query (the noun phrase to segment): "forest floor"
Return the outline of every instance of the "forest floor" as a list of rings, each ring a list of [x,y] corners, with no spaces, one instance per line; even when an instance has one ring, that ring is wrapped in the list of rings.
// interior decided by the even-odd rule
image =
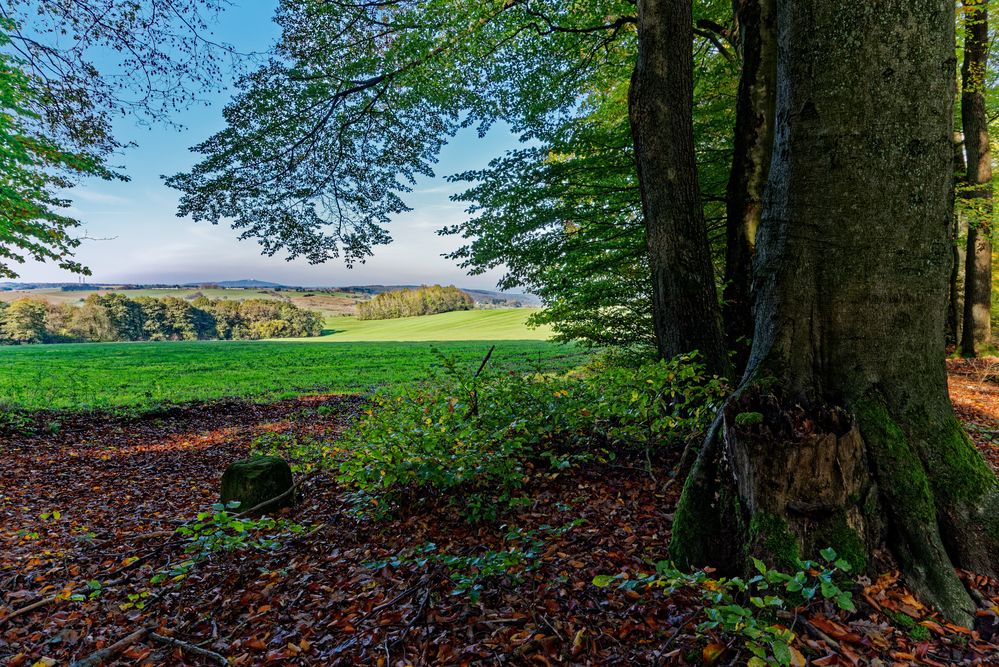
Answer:
[[[139,665],[221,664],[221,655],[232,665],[671,664],[745,664],[748,655],[740,643],[695,636],[704,611],[698,593],[684,590],[668,596],[593,586],[593,576],[647,573],[666,552],[679,485],[668,476],[675,454],[647,466],[644,460],[532,474],[524,491],[534,502],[513,512],[502,524],[469,525],[447,501],[423,498],[386,520],[359,517],[355,501],[323,471],[302,484],[301,503],[279,515],[305,527],[266,547],[219,551],[187,568],[186,539],[172,530],[216,501],[221,473],[229,462],[247,455],[252,440],[266,431],[334,438],[364,405],[358,397],[322,396],[259,404],[237,401],[196,404],[138,418],[37,413],[34,433],[0,434],[0,666],[68,664],[114,646],[104,664]],[[815,665],[999,664],[999,583],[964,575],[984,604],[973,631],[950,625],[921,605],[889,573],[875,581],[858,579],[855,613],[838,612],[822,603],[787,621],[797,635],[792,660]],[[984,362],[949,361],[954,405],[983,453],[999,468],[999,362]],[[902,613],[920,623],[907,629],[897,622]],[[454,593],[478,585],[482,595]]]

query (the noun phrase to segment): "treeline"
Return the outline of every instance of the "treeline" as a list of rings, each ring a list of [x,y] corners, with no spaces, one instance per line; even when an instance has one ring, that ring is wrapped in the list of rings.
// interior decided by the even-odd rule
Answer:
[[[369,301],[357,305],[358,319],[363,320],[387,319],[434,314],[462,310],[469,310],[475,307],[474,299],[467,293],[453,286],[434,285],[386,292],[379,294]]]
[[[248,339],[316,336],[321,333],[323,322],[321,314],[281,301],[256,299],[244,300],[210,299],[203,297],[190,301],[175,297],[140,297],[132,299],[118,293],[89,295],[80,306],[69,304],[57,305],[38,300],[22,299],[7,303],[0,302],[0,344],[28,343]]]

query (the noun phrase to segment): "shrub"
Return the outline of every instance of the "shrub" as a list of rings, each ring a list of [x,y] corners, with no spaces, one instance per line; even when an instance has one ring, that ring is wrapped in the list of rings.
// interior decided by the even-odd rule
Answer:
[[[700,437],[709,424],[717,403],[725,393],[721,380],[707,376],[692,354],[667,361],[646,364],[636,369],[598,366],[568,375],[463,373],[448,359],[433,378],[418,384],[385,388],[374,396],[364,418],[346,434],[347,457],[339,467],[340,481],[368,496],[376,495],[389,502],[410,491],[437,494],[460,489],[469,519],[491,518],[497,504],[508,503],[523,483],[528,464],[562,468],[581,457],[601,455],[610,447],[650,448],[684,444],[691,437]]]

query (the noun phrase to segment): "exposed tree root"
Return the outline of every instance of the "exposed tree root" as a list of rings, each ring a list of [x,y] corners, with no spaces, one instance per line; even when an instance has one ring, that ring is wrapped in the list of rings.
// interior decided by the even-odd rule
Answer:
[[[771,393],[747,389],[729,400],[696,459],[676,511],[671,552],[678,565],[688,567],[710,565],[729,573],[743,573],[751,555],[783,568],[794,568],[800,558],[814,558],[823,547],[832,547],[858,571],[869,569],[869,556],[887,545],[914,591],[958,623],[971,627],[975,604],[957,576],[955,565],[994,577],[999,546],[996,537],[997,485],[988,466],[966,437],[951,412],[921,407],[892,408],[876,394],[853,402],[850,410],[837,407],[788,405]]]

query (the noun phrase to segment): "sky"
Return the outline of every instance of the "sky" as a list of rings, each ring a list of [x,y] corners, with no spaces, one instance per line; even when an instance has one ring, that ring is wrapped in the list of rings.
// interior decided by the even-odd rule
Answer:
[[[199,157],[188,148],[223,128],[222,109],[232,90],[205,95],[208,102],[179,111],[175,120],[182,128],[143,125],[130,118],[120,120],[115,127],[119,140],[137,144],[110,162],[123,166],[131,181],[124,183],[88,179],[67,192],[74,204],[67,212],[84,223],[82,234],[95,240],[85,240],[75,256],[93,271],[88,283],[169,283],[253,279],[303,286],[337,285],[442,283],[471,288],[494,289],[502,270],[473,277],[440,255],[463,245],[461,237],[440,237],[435,230],[464,220],[463,205],[448,200],[462,185],[447,183],[446,175],[485,166],[489,160],[517,144],[513,135],[499,127],[480,140],[473,129],[460,134],[442,151],[434,179],[422,178],[404,199],[413,211],[396,216],[387,227],[394,242],[377,248],[367,262],[350,269],[335,260],[314,267],[302,260],[287,261],[280,255],[265,258],[255,240],[238,241],[238,233],[224,224],[216,225],[175,216],[179,193],[163,185],[161,177],[189,169]],[[278,36],[278,28],[271,20],[277,0],[237,0],[222,16],[214,34],[242,52],[264,51]],[[20,282],[76,282],[79,278],[53,264],[29,262],[19,267]]]

